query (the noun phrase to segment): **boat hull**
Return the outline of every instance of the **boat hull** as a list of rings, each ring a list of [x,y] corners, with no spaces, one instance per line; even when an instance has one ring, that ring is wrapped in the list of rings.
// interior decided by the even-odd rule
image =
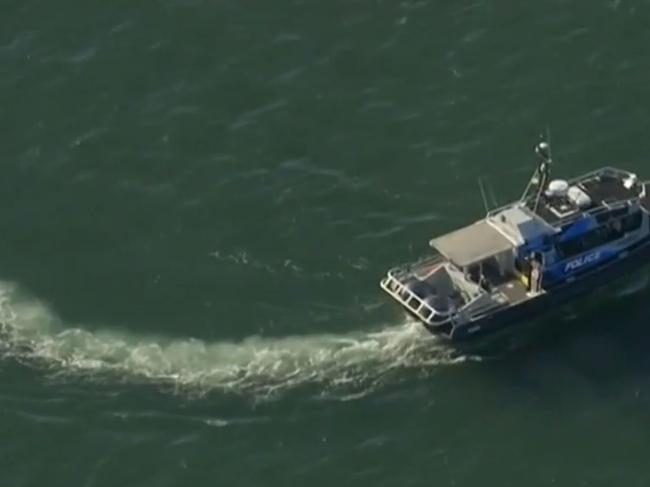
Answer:
[[[449,334],[425,324],[426,328],[434,334],[443,336],[455,342],[466,342],[507,330],[514,331],[519,327],[523,327],[531,320],[542,316],[562,305],[588,295],[605,286],[610,285],[615,281],[627,277],[647,267],[650,262],[650,237],[637,243],[635,247],[629,249],[625,257],[620,257],[607,264],[578,276],[571,280],[558,284],[546,292],[519,304],[499,311],[468,323],[455,325]]]

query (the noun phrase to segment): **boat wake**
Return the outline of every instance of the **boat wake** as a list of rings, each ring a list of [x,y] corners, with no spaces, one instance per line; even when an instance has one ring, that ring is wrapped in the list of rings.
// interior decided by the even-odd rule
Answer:
[[[0,282],[0,355],[5,359],[13,358],[30,365],[43,368],[57,377],[71,375],[104,380],[157,382],[170,386],[175,391],[202,394],[217,390],[235,393],[251,393],[258,397],[271,397],[281,392],[301,386],[318,385],[319,394],[342,399],[364,395],[406,369],[432,370],[432,366],[456,364],[480,358],[461,354],[433,338],[416,322],[408,322],[369,332],[296,336],[280,338],[253,337],[237,342],[138,336],[130,332],[92,331],[63,324],[47,306],[32,298],[24,296],[16,286]]]
[[[616,291],[616,296],[620,297],[624,297],[636,294],[648,288],[650,284],[650,276],[646,274],[642,274],[637,276],[633,279],[628,282],[621,288]]]

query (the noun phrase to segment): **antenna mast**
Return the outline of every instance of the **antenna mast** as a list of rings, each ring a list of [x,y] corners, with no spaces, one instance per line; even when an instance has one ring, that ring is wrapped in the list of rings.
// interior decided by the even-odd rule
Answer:
[[[525,203],[534,195],[532,210],[536,211],[543,193],[547,187],[550,179],[550,171],[552,163],[552,157],[550,143],[546,140],[550,140],[550,134],[547,128],[547,138],[540,136],[540,142],[536,145],[534,150],[538,157],[538,165],[526,188],[522,196],[521,201]]]
[[[489,207],[488,202],[483,184],[481,178],[478,178],[478,183],[480,190],[486,214],[488,214],[490,210]]]

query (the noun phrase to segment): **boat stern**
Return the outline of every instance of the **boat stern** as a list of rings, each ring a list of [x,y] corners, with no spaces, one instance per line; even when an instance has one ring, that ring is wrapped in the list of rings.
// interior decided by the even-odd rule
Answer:
[[[432,332],[449,335],[452,329],[454,317],[461,303],[460,298],[450,281],[446,284],[443,279],[446,275],[443,259],[438,258],[400,268],[391,269],[380,282],[381,288],[395,300],[412,316],[420,321]]]

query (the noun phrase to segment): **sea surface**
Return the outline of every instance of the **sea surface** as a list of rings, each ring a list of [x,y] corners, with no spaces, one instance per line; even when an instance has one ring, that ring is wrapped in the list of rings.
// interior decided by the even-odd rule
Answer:
[[[533,146],[542,132],[550,131],[557,175],[570,176],[605,165],[622,166],[650,179],[650,2],[646,0],[326,0],[222,0],[87,1],[0,0],[0,487],[237,486],[482,486],[650,486],[650,271],[537,319],[531,331],[480,349],[452,347],[428,335],[381,292],[377,282],[389,267],[427,254],[429,238],[480,218],[485,211],[476,180],[482,179],[499,205],[519,197],[534,166]]]

